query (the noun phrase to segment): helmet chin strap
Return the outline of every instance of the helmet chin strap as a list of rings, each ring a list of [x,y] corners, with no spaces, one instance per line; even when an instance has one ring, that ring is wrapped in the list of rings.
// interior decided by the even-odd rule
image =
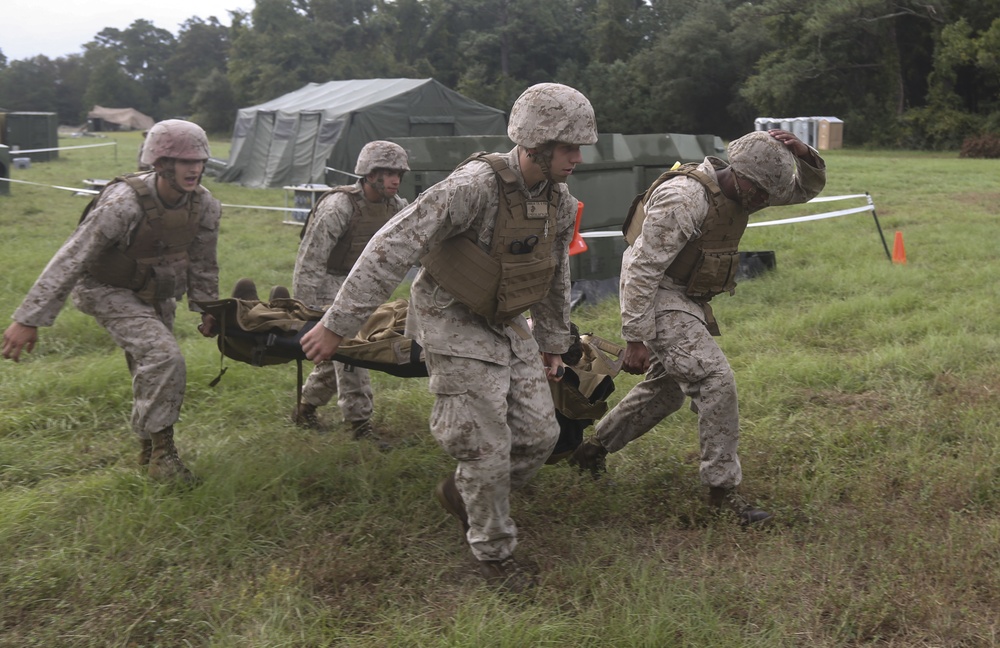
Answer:
[[[158,173],[159,176],[164,178],[172,189],[182,194],[187,193],[179,184],[176,179],[176,172],[172,166]]]
[[[565,181],[566,177],[559,179],[553,175],[551,162],[552,158],[552,148],[547,145],[539,148],[534,152],[528,154],[531,160],[537,164],[542,171],[544,176],[548,181],[557,183]]]
[[[380,195],[383,200],[388,199],[387,193],[386,193],[384,177],[380,176],[375,182],[371,183],[376,192]]]
[[[370,180],[367,176],[362,178],[363,183],[373,188],[382,200],[389,200],[390,196],[387,195],[385,188],[385,178],[383,173],[375,173],[376,176],[374,180]]]
[[[177,181],[177,175],[174,161],[170,159],[164,161],[161,169],[156,170],[156,175],[164,179],[171,189],[179,193],[182,197],[190,192],[182,187]]]

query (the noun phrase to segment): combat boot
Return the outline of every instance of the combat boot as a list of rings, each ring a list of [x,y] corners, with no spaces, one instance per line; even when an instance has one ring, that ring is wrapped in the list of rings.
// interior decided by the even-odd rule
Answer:
[[[292,420],[294,424],[300,427],[321,431],[323,428],[317,412],[317,406],[307,403],[299,402],[293,409],[292,416]]]
[[[773,521],[773,515],[752,505],[733,488],[719,487],[709,487],[709,501],[710,505],[720,510],[730,510],[737,518],[741,526],[751,526],[755,528],[766,526]]]
[[[511,594],[524,594],[533,589],[537,584],[536,576],[517,562],[512,555],[502,560],[479,560],[479,571],[486,581],[490,585]]]
[[[148,466],[148,473],[151,478],[158,481],[178,481],[190,484],[196,481],[195,477],[184,465],[178,455],[173,438],[174,432],[172,426],[151,435],[151,451]]]
[[[353,440],[367,440],[377,445],[380,450],[386,451],[391,449],[391,445],[380,436],[375,429],[369,418],[365,420],[357,421],[351,421],[352,435]]]
[[[582,474],[585,470],[590,470],[591,476],[595,479],[599,479],[602,474],[606,472],[606,459],[608,452],[595,438],[591,438],[580,444],[569,458],[568,462],[572,466],[576,466]]]
[[[146,466],[149,464],[152,451],[152,439],[140,439],[140,451],[138,461],[140,466]]]
[[[467,513],[464,502],[456,486],[454,472],[438,484],[435,490],[435,496],[444,509],[453,516],[460,522],[463,532],[463,537],[467,534],[470,528]]]
[[[254,281],[248,278],[241,278],[235,285],[232,292],[232,297],[236,299],[251,301],[259,301],[257,290]]]

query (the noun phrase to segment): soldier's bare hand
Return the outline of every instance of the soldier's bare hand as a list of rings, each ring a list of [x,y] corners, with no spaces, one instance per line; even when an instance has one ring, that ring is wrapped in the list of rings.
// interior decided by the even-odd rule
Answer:
[[[809,148],[791,132],[779,129],[771,129],[767,132],[773,137],[781,142],[797,157],[801,157],[809,153]]]
[[[32,352],[38,337],[37,328],[21,324],[15,321],[8,326],[3,335],[2,356],[6,359],[11,359],[18,363],[22,349],[26,349],[28,353]]]
[[[632,374],[643,374],[649,369],[650,363],[649,351],[643,342],[627,342],[626,350],[622,359],[622,369],[626,372]]]
[[[343,337],[324,327],[321,323],[317,323],[314,327],[302,336],[300,344],[307,358],[315,363],[331,359],[339,347]]]
[[[547,379],[551,382],[560,382],[565,374],[565,366],[559,354],[545,353],[543,351],[542,356],[543,364],[545,368]]]
[[[202,321],[197,328],[200,333],[205,337],[214,337],[219,333],[217,321],[214,316],[203,312],[202,317]]]

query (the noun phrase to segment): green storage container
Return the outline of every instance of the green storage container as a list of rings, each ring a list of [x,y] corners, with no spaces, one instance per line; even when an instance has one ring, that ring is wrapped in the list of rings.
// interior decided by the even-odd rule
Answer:
[[[2,134],[2,143],[11,148],[12,157],[28,157],[34,162],[42,162],[58,159],[58,150],[50,150],[33,153],[21,153],[22,150],[55,149],[58,145],[58,114],[48,112],[8,112],[0,125],[0,134]]]

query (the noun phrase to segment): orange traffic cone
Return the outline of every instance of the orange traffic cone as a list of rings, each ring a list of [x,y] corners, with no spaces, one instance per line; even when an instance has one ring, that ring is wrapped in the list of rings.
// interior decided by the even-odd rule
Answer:
[[[892,256],[892,262],[898,264],[907,264],[906,257],[902,234],[900,231],[896,231],[895,234],[893,251]]]
[[[581,200],[579,203],[577,212],[573,238],[569,246],[569,254],[570,256],[582,253],[587,251],[588,247],[580,232],[581,223],[584,204]]]

